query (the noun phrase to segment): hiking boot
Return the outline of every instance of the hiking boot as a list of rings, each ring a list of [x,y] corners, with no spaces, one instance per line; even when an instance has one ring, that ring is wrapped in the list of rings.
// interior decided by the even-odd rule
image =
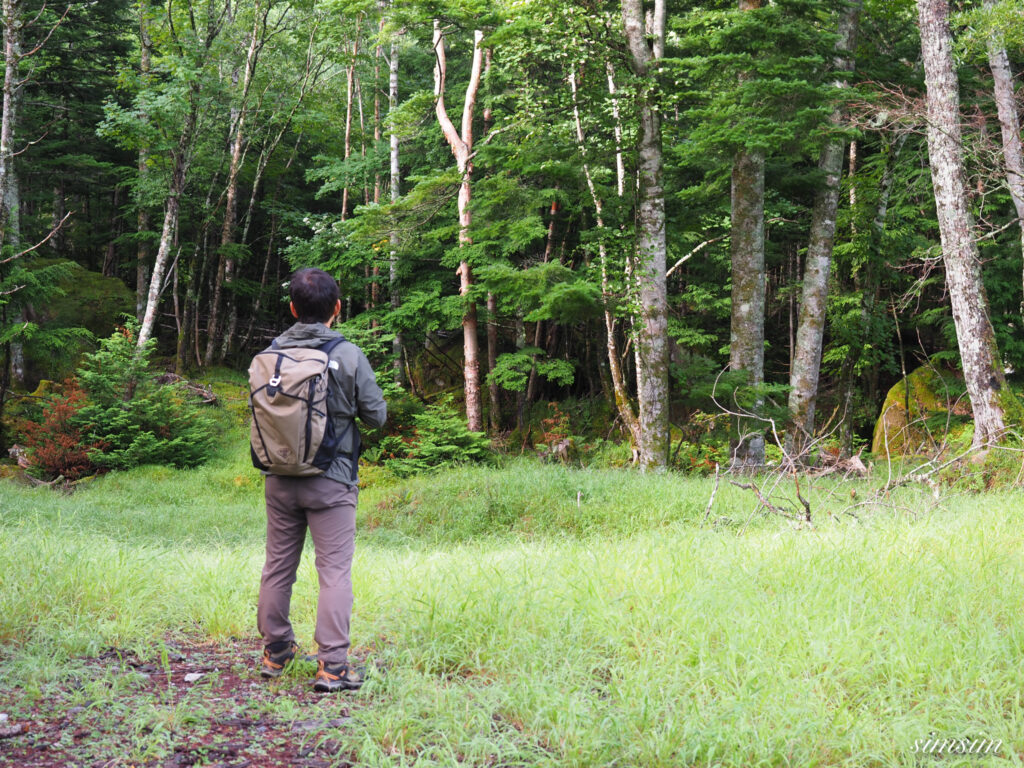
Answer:
[[[333,692],[341,690],[356,690],[363,684],[363,674],[345,662],[334,664],[327,664],[320,659],[313,687],[315,691],[324,692]]]
[[[297,643],[287,641],[281,641],[265,646],[260,667],[261,676],[267,678],[276,678],[282,675],[287,665],[293,660],[298,649]]]

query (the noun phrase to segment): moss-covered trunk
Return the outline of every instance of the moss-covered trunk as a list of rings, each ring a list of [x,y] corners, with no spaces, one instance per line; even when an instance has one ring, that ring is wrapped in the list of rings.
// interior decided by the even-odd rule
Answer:
[[[644,469],[659,469],[667,466],[669,445],[669,421],[665,201],[662,179],[663,158],[661,129],[653,83],[648,82],[639,94],[640,131],[638,153],[639,192],[638,198],[636,264],[634,275],[638,289],[640,309],[636,337],[637,378],[640,433],[640,462]],[[626,40],[631,56],[631,66],[637,77],[650,77],[664,55],[665,33],[665,8],[663,0],[657,0],[650,22],[652,45],[648,44],[646,37],[647,26],[641,1],[637,0],[622,0],[622,11]]]
[[[801,460],[814,433],[815,415],[828,295],[828,288],[845,147],[846,143],[839,137],[828,143],[822,151],[819,167],[824,177],[824,184],[817,192],[813,209],[808,248],[804,268],[799,320],[790,378],[791,389],[789,397],[790,423],[786,439],[787,450],[794,459]],[[853,0],[841,14],[834,66],[837,71],[851,71],[853,67],[852,53],[862,0]],[[842,112],[837,106],[831,117],[832,128],[838,132],[842,124]],[[835,85],[845,89],[847,83],[844,79]]]

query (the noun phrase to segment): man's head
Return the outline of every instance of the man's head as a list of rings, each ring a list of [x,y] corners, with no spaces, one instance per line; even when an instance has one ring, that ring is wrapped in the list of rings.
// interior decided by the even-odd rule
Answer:
[[[301,323],[329,323],[340,310],[339,290],[336,281],[324,271],[316,268],[305,268],[297,271],[291,276],[290,286],[291,312]]]

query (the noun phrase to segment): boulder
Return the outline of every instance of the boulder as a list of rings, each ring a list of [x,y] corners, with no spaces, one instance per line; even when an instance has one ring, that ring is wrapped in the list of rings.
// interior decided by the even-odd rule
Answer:
[[[44,305],[34,304],[26,310],[26,318],[48,329],[71,328],[85,328],[97,338],[109,336],[124,320],[124,315],[134,313],[136,295],[119,279],[86,269],[75,263],[66,262],[71,273],[57,284],[63,294]],[[62,380],[74,374],[82,353],[89,348],[88,344],[77,345],[58,354],[52,349],[42,348],[29,343],[25,346],[26,384],[30,386],[43,379]],[[66,260],[40,258],[33,261],[34,267],[42,267]]]
[[[872,452],[879,457],[931,454],[946,437],[946,425],[958,425],[971,415],[970,404],[964,392],[963,380],[959,373],[927,364],[916,369],[894,385],[888,392],[874,430]]]

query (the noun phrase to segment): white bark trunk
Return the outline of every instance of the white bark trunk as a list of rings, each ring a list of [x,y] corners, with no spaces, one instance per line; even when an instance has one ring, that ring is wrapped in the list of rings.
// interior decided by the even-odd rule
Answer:
[[[640,426],[631,402],[622,369],[617,340],[617,319],[611,307],[612,298],[609,283],[607,257],[607,249],[603,241],[599,241],[598,250],[601,273],[602,296],[605,306],[604,314],[606,334],[606,349],[616,409],[628,431],[635,451],[639,451],[640,437]],[[575,71],[570,71],[568,78],[572,97],[577,141],[579,150],[583,158],[583,171],[595,210],[596,221],[599,229],[605,229],[603,214],[603,201],[598,194],[588,162],[587,146],[578,103],[578,90]],[[609,62],[608,69],[609,92],[614,98],[615,90],[613,73]],[[621,151],[616,151],[617,165],[621,163]],[[620,188],[622,183],[622,173],[618,177]],[[617,122],[614,130],[619,131]]]
[[[234,130],[231,137],[229,166],[225,197],[225,212],[222,224],[217,270],[207,332],[207,344],[204,356],[204,365],[212,365],[220,324],[221,307],[225,290],[230,291],[235,271],[235,260],[229,251],[236,238],[239,178],[244,154],[246,124],[248,117],[248,98],[262,43],[262,36],[260,32],[261,20],[265,23],[266,15],[261,16],[260,2],[255,2],[255,16],[247,51],[239,102],[232,106],[231,113]],[[229,327],[222,340],[220,360],[224,360],[234,328]],[[234,88],[239,84],[237,67],[232,78]],[[230,326],[238,318],[234,315],[229,322]]]
[[[136,307],[136,316],[141,324],[145,312],[149,272],[149,249],[148,235],[151,225],[150,214],[146,201],[141,193],[138,200],[137,225]],[[149,5],[148,0],[139,0],[140,77],[142,86],[146,87],[150,75],[152,42],[148,30],[148,21]],[[139,177],[139,186],[144,189],[149,163],[148,159],[149,153],[148,146],[143,142],[139,147],[137,164]],[[148,115],[144,112],[139,115],[143,122],[148,121]]]
[[[352,47],[352,57],[346,72],[346,112],[344,136],[344,160],[348,162],[351,152],[351,132],[353,112],[352,113],[355,70],[356,61],[358,54],[358,45],[359,25],[357,20],[354,40]],[[348,214],[349,190],[349,180],[347,170],[343,188],[341,220],[346,221]]]
[[[156,320],[163,280],[171,249],[174,232],[177,228],[180,205],[180,197],[184,190],[191,155],[193,139],[197,118],[197,88],[194,88],[190,99],[191,105],[180,134],[179,142],[173,154],[174,164],[169,190],[165,203],[165,214],[161,232],[161,238],[150,282],[146,306],[141,325],[137,345],[140,350],[152,336]]]
[[[973,218],[969,210],[963,162],[958,85],[953,63],[948,0],[917,0],[927,95],[927,132],[929,156],[944,262],[966,386],[973,410],[975,430],[973,445],[979,447],[1000,441],[1005,430],[1002,398],[1009,395],[988,312],[988,302],[982,279]]]
[[[995,99],[1001,130],[1004,162],[1007,184],[1015,209],[1021,234],[1022,252],[1024,254],[1024,154],[1020,134],[1021,130],[1015,95],[1015,83],[1006,48],[1000,36],[992,36],[988,42],[988,55],[993,78]],[[1024,290],[1021,291],[1020,314],[1024,318]],[[993,8],[997,0],[985,0],[984,4],[987,9]],[[1024,288],[1024,275],[1022,275],[1022,288]]]
[[[2,101],[2,119],[0,123],[0,243],[19,241],[18,193],[15,174],[13,145],[18,103],[17,92],[20,87],[19,64],[21,56],[21,5],[20,0],[2,0],[3,43],[5,60]]]
[[[398,135],[394,120],[394,114],[398,105],[399,83],[399,51],[397,37],[391,41],[389,68],[389,116],[392,120],[389,134],[390,158],[390,185],[391,203],[396,203],[400,197],[400,160]],[[393,226],[390,238],[391,250],[389,264],[389,277],[390,301],[392,309],[397,310],[401,304],[398,282],[398,239],[397,228]],[[394,359],[393,366],[395,381],[400,384],[404,383],[403,354],[403,342],[401,333],[397,331],[391,345]]]

